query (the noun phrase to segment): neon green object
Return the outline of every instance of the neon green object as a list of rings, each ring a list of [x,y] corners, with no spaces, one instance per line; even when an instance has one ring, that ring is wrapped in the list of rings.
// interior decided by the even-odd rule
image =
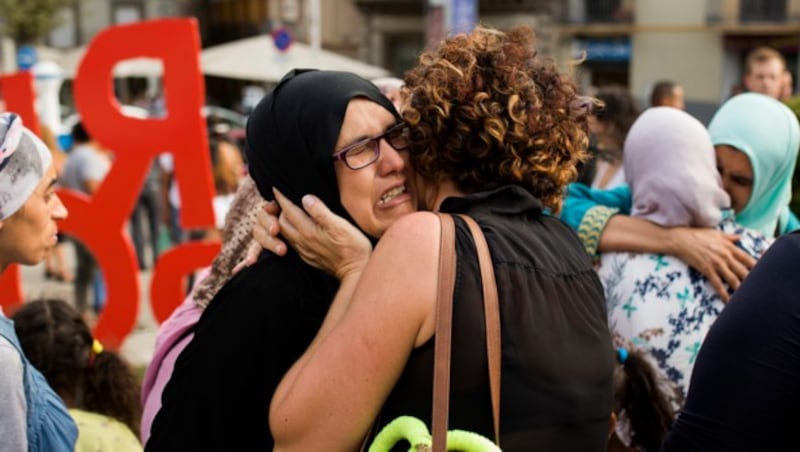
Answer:
[[[378,434],[369,448],[368,452],[387,452],[399,441],[405,439],[411,444],[410,452],[430,451],[432,444],[432,437],[426,425],[419,419],[409,416],[400,416],[385,426]],[[452,430],[447,432],[447,449],[468,452],[501,452],[500,448],[487,438],[476,433],[460,430]]]

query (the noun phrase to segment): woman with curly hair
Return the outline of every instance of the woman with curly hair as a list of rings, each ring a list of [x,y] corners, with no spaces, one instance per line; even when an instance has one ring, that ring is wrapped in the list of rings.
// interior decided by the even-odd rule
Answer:
[[[605,450],[612,405],[614,356],[606,322],[602,287],[576,236],[561,221],[544,213],[545,209],[559,211],[563,189],[576,175],[575,165],[585,157],[587,104],[577,95],[575,84],[535,51],[533,30],[524,27],[506,33],[478,26],[470,35],[459,35],[445,41],[439,49],[422,54],[418,65],[405,75],[408,103],[403,114],[409,126],[409,159],[418,173],[417,194],[424,209],[454,214],[466,213],[478,222],[489,244],[499,293],[502,340],[502,378],[500,438],[494,438],[484,338],[481,286],[475,251],[466,223],[456,216],[456,280],[453,321],[450,428],[472,431],[497,440],[504,450]],[[392,224],[372,252],[366,239],[364,253],[344,261],[329,257],[358,233],[312,196],[302,198],[304,210],[278,195],[282,210],[279,224],[284,237],[309,263],[323,267],[341,278],[340,289],[316,338],[283,379],[271,403],[270,422],[277,450],[355,450],[377,418],[377,429],[400,415],[415,416],[430,426],[440,219],[431,212],[410,213]],[[345,164],[354,148],[347,145],[333,154]]]

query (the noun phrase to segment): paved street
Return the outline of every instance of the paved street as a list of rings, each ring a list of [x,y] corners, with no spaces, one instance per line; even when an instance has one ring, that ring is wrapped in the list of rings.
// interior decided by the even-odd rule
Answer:
[[[152,356],[157,327],[150,308],[149,299],[150,271],[142,271],[140,275],[140,287],[142,296],[140,302],[139,314],[136,326],[123,344],[121,354],[134,366],[142,366],[148,364]],[[30,267],[21,267],[24,291],[27,300],[45,297],[50,298],[61,298],[73,303],[74,297],[72,284],[46,279],[44,275],[44,264]],[[67,244],[65,248],[66,260],[71,269],[74,265],[74,256],[71,245]]]

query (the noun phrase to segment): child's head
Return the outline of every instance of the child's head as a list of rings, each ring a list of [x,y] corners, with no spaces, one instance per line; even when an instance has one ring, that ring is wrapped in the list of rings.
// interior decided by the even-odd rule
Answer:
[[[64,400],[68,407],[80,409],[110,416],[124,423],[134,432],[138,432],[138,425],[141,413],[141,404],[139,398],[139,383],[129,367],[116,353],[102,349],[100,343],[93,338],[88,327],[78,311],[62,300],[48,300],[34,301],[23,306],[13,316],[16,331],[23,349],[30,361],[45,377],[50,385]]]
[[[682,396],[648,359],[645,351],[631,347],[616,349],[619,364],[614,375],[614,414],[623,428],[617,428],[617,433],[621,440],[632,448],[639,448],[649,451],[658,451],[663,439],[675,418],[676,408],[682,404]],[[619,431],[626,432],[620,436]]]

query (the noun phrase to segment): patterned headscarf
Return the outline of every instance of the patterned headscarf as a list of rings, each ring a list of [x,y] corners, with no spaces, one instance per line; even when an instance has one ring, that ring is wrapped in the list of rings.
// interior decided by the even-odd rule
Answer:
[[[722,187],[716,164],[714,149],[709,134],[702,123],[687,113],[671,107],[654,107],[645,111],[633,124],[624,143],[624,165],[625,177],[631,189],[633,202],[631,215],[641,217],[663,226],[680,226],[713,227],[722,219],[722,209],[729,207],[730,199]]]
[[[258,210],[262,208],[265,202],[256,188],[255,183],[251,177],[245,177],[237,191],[226,216],[223,231],[222,247],[212,264],[210,272],[194,289],[193,296],[195,303],[204,310],[215,295],[232,276],[231,271],[245,256],[250,244],[254,242],[252,232]]]
[[[709,131],[714,145],[728,145],[746,154],[753,169],[753,184],[751,196],[744,208],[736,214],[736,221],[743,226],[756,230],[768,237],[774,237],[779,220],[783,226],[788,218],[788,204],[792,195],[791,184],[800,144],[800,126],[795,115],[788,107],[773,98],[758,93],[746,93],[735,96],[723,104],[711,120]]]
[[[38,185],[52,161],[51,153],[45,144],[29,130],[23,126],[21,118],[13,113],[1,113],[0,118],[0,221],[9,217],[22,207]]]

